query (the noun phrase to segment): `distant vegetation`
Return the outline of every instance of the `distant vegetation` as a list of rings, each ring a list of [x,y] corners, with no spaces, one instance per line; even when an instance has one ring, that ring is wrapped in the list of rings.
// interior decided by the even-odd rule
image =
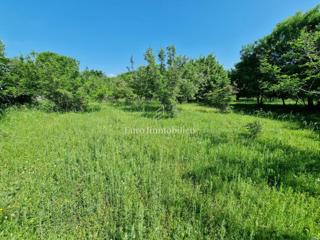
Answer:
[[[160,49],[158,56],[158,64],[152,50],[148,49],[145,54],[146,66],[142,66],[135,70],[133,59],[131,61],[131,66],[127,74],[119,76],[118,81],[123,83],[119,86],[127,86],[128,90],[125,92],[130,92],[131,100],[136,101],[143,101],[158,100],[170,116],[174,115],[176,102],[197,102],[206,104],[220,108],[221,110],[225,110],[231,96],[231,87],[227,72],[223,68],[212,55],[193,60],[183,56],[176,56],[176,50],[174,46],[170,46],[166,50]],[[124,94],[118,98],[126,98],[128,97]],[[123,87],[119,89],[123,91]]]
[[[301,104],[307,105],[312,109],[314,105],[319,104],[320,94],[320,6],[305,13],[299,13],[277,25],[271,34],[243,48],[241,52],[241,60],[229,73],[220,65],[213,55],[196,59],[190,59],[184,56],[178,56],[174,46],[161,49],[156,57],[151,48],[146,51],[144,57],[147,65],[136,68],[132,57],[127,72],[114,78],[109,78],[99,71],[90,70],[80,71],[79,64],[75,59],[49,52],[37,53],[10,59],[5,57],[4,45],[0,43],[0,102],[2,106],[20,103],[29,103],[42,106],[55,111],[85,111],[90,110],[90,102],[105,100],[125,100],[131,103],[143,103],[156,100],[169,116],[174,116],[177,102],[197,102],[217,107],[223,111],[227,110],[232,94],[236,94],[237,99],[255,97],[259,106],[267,99],[281,99],[284,105],[287,99],[292,99]]]
[[[212,55],[193,60],[180,56],[176,56],[176,49],[172,46],[168,47],[166,51],[161,49],[158,56],[159,62],[157,62],[152,49],[148,49],[145,54],[146,66],[142,66],[135,70],[133,58],[128,72],[115,78],[109,78],[99,71],[90,70],[80,71],[79,64],[75,59],[49,52],[37,53],[10,59],[6,58],[4,54],[4,45],[1,43],[0,94],[0,105],[5,106],[28,103],[52,111],[85,111],[90,110],[90,103],[105,100],[125,100],[129,102],[139,102],[158,101],[170,117],[174,115],[177,102],[197,101],[219,107],[225,111],[231,95],[230,81],[227,73]]]
[[[86,70],[80,73],[79,64],[75,59],[49,52],[39,53],[33,53],[27,56],[23,56],[9,59],[4,56],[4,51],[2,50],[2,54],[0,59],[1,63],[0,74],[0,103],[2,107],[20,104],[30,104],[51,111],[84,111],[89,110],[90,102],[92,102],[104,99],[108,94],[110,87],[108,83],[108,79],[101,71]],[[1,49],[4,49],[3,44]]]

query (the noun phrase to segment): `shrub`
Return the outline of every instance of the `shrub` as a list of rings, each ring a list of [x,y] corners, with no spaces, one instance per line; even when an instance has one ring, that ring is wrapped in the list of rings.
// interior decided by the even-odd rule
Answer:
[[[231,100],[231,90],[230,86],[227,86],[223,88],[218,88],[211,91],[210,93],[206,94],[206,99],[209,105],[210,105],[219,109],[220,111],[225,112],[228,110],[229,104]]]
[[[112,93],[111,95],[114,100],[119,100],[123,99],[128,100],[134,99],[136,96],[133,92],[132,88],[129,85],[124,79],[120,78],[116,78],[113,80]]]
[[[100,111],[101,109],[101,105],[99,103],[93,102],[89,102],[91,103],[88,103],[86,110],[88,112],[93,112]]]
[[[245,127],[247,131],[246,135],[251,138],[257,138],[257,136],[261,133],[262,129],[262,125],[259,121],[255,121],[251,123],[248,123]]]
[[[177,112],[176,102],[175,99],[171,98],[169,98],[167,102],[165,102],[164,108],[165,112],[169,118],[172,118],[176,116]]]
[[[46,99],[38,99],[37,103],[36,104],[36,108],[39,110],[47,112],[52,112],[56,110],[54,109],[57,109],[56,105],[53,101]]]
[[[52,96],[51,95],[49,100],[51,100],[55,105],[55,111],[63,111],[61,112],[68,111],[86,111],[88,106],[88,101],[85,95],[84,95],[80,92],[73,93],[69,91],[62,89],[58,89]]]

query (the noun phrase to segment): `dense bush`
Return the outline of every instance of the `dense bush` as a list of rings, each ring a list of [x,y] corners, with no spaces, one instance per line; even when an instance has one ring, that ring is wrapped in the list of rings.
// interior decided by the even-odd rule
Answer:
[[[130,87],[130,83],[128,79],[129,79],[132,77],[127,75],[129,74],[124,74],[122,75],[121,75],[112,79],[111,88],[111,93],[112,91],[111,97],[112,95],[113,100],[132,100],[136,98],[136,94],[134,93],[132,88]]]
[[[257,136],[261,133],[262,129],[262,124],[258,121],[254,121],[252,122],[247,124],[245,127],[247,131],[246,134],[248,137],[253,139],[259,137]]]
[[[92,101],[101,101],[105,100],[109,97],[110,97],[112,93],[111,84],[111,79],[106,76],[103,72],[94,70],[88,70],[88,69],[80,73],[79,80],[79,85],[83,94],[85,94]]]
[[[7,59],[4,55],[4,47],[2,43],[0,46],[0,106],[7,106],[26,103],[35,105],[41,109],[48,111],[87,111],[90,107],[90,102],[100,101],[105,100],[110,93],[110,89],[108,85],[108,78],[102,72],[90,70],[80,71],[79,64],[75,59],[50,52],[36,53],[11,59]]]
[[[209,105],[213,106],[217,108],[221,111],[224,112],[228,110],[229,103],[231,100],[231,94],[232,92],[230,86],[224,86],[226,87],[217,88],[205,95],[206,100],[209,104]]]
[[[57,89],[51,97],[51,101],[55,104],[55,110],[58,111],[84,111],[86,110],[88,105],[88,101],[85,95],[84,95],[79,92],[73,93],[63,89]]]

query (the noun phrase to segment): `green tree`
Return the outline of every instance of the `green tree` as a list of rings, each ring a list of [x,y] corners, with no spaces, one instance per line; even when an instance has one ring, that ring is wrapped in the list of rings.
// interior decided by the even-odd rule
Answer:
[[[161,48],[158,55],[159,60],[160,64],[160,72],[163,76],[165,74],[166,70],[166,54],[164,49],[162,48]]]
[[[95,70],[89,70],[87,69],[82,72],[81,72],[79,76],[81,85],[80,88],[82,92],[92,100],[95,101],[101,101],[107,99],[107,97],[111,96],[110,80],[103,72]]]
[[[320,39],[320,24],[319,26],[319,30],[314,32],[309,32],[305,29],[302,30],[299,38],[294,41],[290,42],[291,47],[291,51],[285,56],[291,60],[289,61],[295,62],[297,70],[296,73],[299,77],[299,83],[297,86],[297,90],[300,94],[308,99],[308,104],[311,108],[314,103],[314,99],[319,101],[320,97]]]
[[[160,88],[161,80],[161,74],[157,64],[156,59],[151,48],[148,48],[144,55],[144,58],[148,65],[139,67],[135,72],[133,69],[129,72],[129,78],[130,84],[129,84],[132,88],[135,95],[137,95],[140,99],[144,99],[148,101],[157,98],[158,89]]]
[[[116,93],[122,93],[117,95],[122,96],[126,94],[132,95],[126,90],[132,89],[133,95],[138,97],[141,101],[158,100],[163,107],[168,116],[175,116],[177,101],[181,102],[192,101],[198,101],[216,106],[220,108],[226,108],[230,99],[231,93],[230,81],[227,73],[212,55],[195,60],[190,60],[183,56],[177,56],[175,46],[168,46],[166,50],[160,49],[158,56],[159,63],[156,61],[152,49],[148,49],[144,55],[147,65],[139,67],[136,71],[133,67],[128,67],[129,73],[119,76],[119,82]]]
[[[5,47],[1,40],[0,42],[0,108],[3,103],[4,103],[6,99],[5,88],[6,83],[5,82],[4,77],[7,71],[8,67],[8,60],[5,56]]]
[[[262,76],[260,69],[260,59],[258,47],[258,43],[245,46],[241,51],[241,61],[236,64],[235,68],[230,75],[232,83],[236,89],[237,99],[241,97],[249,97],[247,98],[256,97],[257,99],[257,103],[260,104],[262,103],[262,98],[263,92],[260,85],[260,81]]]
[[[34,58],[34,54],[25,57],[23,56],[16,58],[10,59],[8,62],[8,70],[4,76],[4,80],[6,84],[6,93],[12,104],[19,103],[23,104],[24,103],[32,103],[37,96],[40,89],[39,86],[39,77],[37,73],[37,70],[35,66]]]
[[[135,99],[137,95],[135,94],[138,93],[139,95],[138,89],[140,89],[138,86],[137,89],[132,88],[132,84],[137,84],[139,82],[134,81],[134,83],[132,83],[133,79],[135,80],[135,77],[132,75],[137,73],[130,72],[128,73],[122,74],[118,76],[113,78],[110,80],[111,84],[111,93],[114,100],[125,100],[129,101]]]
[[[165,73],[162,77],[162,82],[160,90],[159,97],[160,101],[169,117],[173,117],[175,115],[176,111],[176,105],[178,90],[179,83],[181,78],[181,74],[180,69],[178,64],[178,60],[176,56],[176,50],[174,46],[168,46],[167,49],[167,69]]]
[[[202,57],[195,61],[195,63],[198,69],[198,74],[201,79],[199,85],[199,90],[196,96],[198,101],[204,103],[210,104],[218,107],[227,105],[230,98],[231,97],[227,97],[231,94],[230,80],[227,73],[224,69],[222,65],[217,62],[216,58],[212,55],[208,55],[207,57]],[[219,98],[222,96],[222,93],[226,95],[222,98]],[[220,101],[221,105],[219,103]]]
[[[62,111],[82,111],[86,110],[88,102],[88,96],[85,95],[82,90],[81,87],[79,64],[75,59],[68,57],[59,55],[55,53],[49,52],[45,52],[36,55],[36,60],[35,62],[39,76],[41,80],[40,85],[41,90],[40,92],[41,96],[51,101],[55,104],[55,110]]]
[[[160,72],[156,62],[156,59],[151,48],[148,48],[144,56],[147,63],[147,65],[144,69],[142,78],[143,80],[143,84],[145,84],[145,88],[144,97],[149,100],[150,100],[157,97],[157,90],[159,90],[161,77],[160,76]]]
[[[293,16],[278,24],[272,33],[248,47],[244,48],[241,54],[241,60],[231,74],[232,81],[237,88],[238,97],[242,96],[249,97],[256,96],[260,104],[262,97],[275,98],[281,98],[285,104],[285,98],[302,99],[308,99],[308,105],[312,107],[314,100],[319,100],[319,50],[320,12],[320,6],[318,6],[305,13],[300,12]]]
[[[200,77],[196,67],[193,61],[188,60],[183,65],[181,71],[181,79],[180,79],[178,88],[179,90],[177,98],[179,102],[186,102],[195,101],[197,92],[199,91],[199,81]]]

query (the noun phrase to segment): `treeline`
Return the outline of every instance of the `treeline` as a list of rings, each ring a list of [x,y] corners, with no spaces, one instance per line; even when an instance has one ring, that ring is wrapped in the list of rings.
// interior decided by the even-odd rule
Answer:
[[[30,104],[48,111],[87,111],[93,106],[89,103],[105,99],[110,91],[109,79],[100,71],[86,70],[81,72],[79,68],[79,62],[72,58],[49,52],[37,53],[33,53],[27,56],[23,56],[9,59],[5,57],[4,50],[4,46],[1,42],[0,47],[0,105],[2,108],[19,104]]]
[[[51,111],[85,111],[90,110],[94,102],[107,100],[112,101],[124,100],[129,103],[138,102],[143,103],[151,101],[157,101],[169,116],[174,116],[176,102],[186,102],[195,101],[216,106],[222,110],[226,109],[231,96],[230,80],[227,73],[212,55],[193,60],[183,56],[177,56],[175,47],[171,46],[160,50],[157,57],[153,54],[152,49],[148,49],[145,54],[146,65],[135,69],[133,58],[127,73],[111,78],[107,77],[103,72],[91,70],[80,71],[79,62],[72,58],[49,52],[37,53],[10,59],[5,57],[4,45],[0,43],[0,107],[18,104],[30,104]]]
[[[305,13],[299,13],[277,25],[271,34],[243,48],[241,52],[241,60],[228,74],[218,62],[213,55],[192,59],[177,54],[174,45],[161,50],[156,55],[151,48],[146,51],[144,57],[147,65],[136,68],[132,57],[128,72],[111,79],[100,71],[90,70],[80,71],[78,60],[51,52],[35,53],[25,56],[10,58],[5,57],[5,45],[0,42],[0,108],[18,104],[29,104],[49,111],[87,111],[95,107],[94,103],[98,101],[117,101],[124,100],[129,103],[144,103],[152,101],[158,102],[169,116],[174,116],[177,103],[186,102],[196,102],[217,107],[223,111],[227,109],[234,91],[238,99],[242,97],[249,98],[256,98],[258,104],[262,104],[264,100],[279,98],[285,103],[286,99],[293,99],[311,107],[320,101],[320,5]]]
[[[241,60],[230,73],[231,80],[237,91],[237,98],[246,97],[255,97],[258,104],[262,104],[265,99],[272,99],[277,98],[282,99],[284,105],[286,99],[294,99],[298,103],[299,101],[310,107],[314,106],[316,102],[319,104],[320,98],[320,5],[305,13],[298,13],[277,25],[272,33],[254,43],[243,48],[241,54]]]
[[[131,60],[131,64],[128,68],[128,73],[121,75],[117,78],[117,87],[114,96],[119,99],[123,98],[132,101],[158,101],[163,107],[166,113],[170,116],[175,115],[175,107],[177,103],[188,102],[197,102],[217,107],[222,111],[226,110],[231,97],[231,87],[228,73],[224,70],[223,66],[219,64],[213,55],[196,59],[190,59],[184,56],[177,56],[175,46],[170,46],[165,49],[160,49],[156,57],[152,49],[148,49],[145,53],[144,58],[148,65],[135,69],[133,57]]]

